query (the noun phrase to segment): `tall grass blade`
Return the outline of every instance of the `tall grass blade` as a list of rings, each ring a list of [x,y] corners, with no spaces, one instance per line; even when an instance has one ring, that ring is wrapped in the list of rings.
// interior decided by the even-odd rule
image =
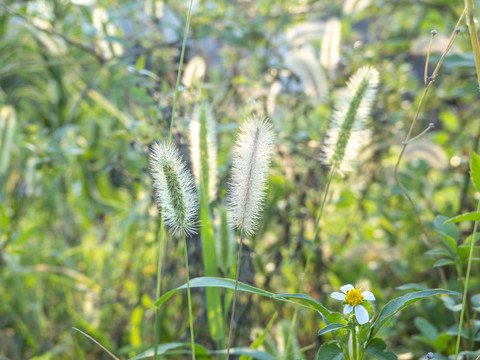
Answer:
[[[202,251],[205,276],[217,277],[218,276],[214,229],[212,221],[209,212],[204,192],[201,190],[200,203],[200,232],[202,244]],[[220,292],[218,288],[207,288],[206,291],[207,309],[207,313],[210,335],[218,344],[220,348],[222,347],[225,342],[225,329]]]

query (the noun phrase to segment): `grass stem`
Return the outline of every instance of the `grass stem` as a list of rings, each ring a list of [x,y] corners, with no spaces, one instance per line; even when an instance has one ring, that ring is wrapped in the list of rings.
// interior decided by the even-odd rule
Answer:
[[[227,360],[229,360],[230,351],[232,334],[233,325],[235,309],[236,304],[237,288],[239,278],[242,248],[244,238],[244,234],[243,227],[242,228],[240,238],[240,243],[237,257],[237,261],[236,276],[234,293],[232,307],[230,322],[228,339],[227,346]]]
[[[181,54],[179,62],[177,77],[175,91],[172,108],[171,121],[170,119],[169,141],[173,140],[172,139],[172,135],[173,129],[174,119],[176,108],[176,106],[179,94],[179,88],[180,82],[183,63],[186,45],[186,41],[190,24],[192,8],[193,4],[193,0],[190,0],[190,3],[188,11],[187,16],[184,34],[182,46]]]
[[[464,286],[463,292],[462,307],[460,315],[458,332],[457,336],[455,356],[455,360],[459,359],[458,358],[460,343],[462,329],[464,316],[467,304],[468,285],[469,281],[472,261],[476,236],[477,232],[478,225],[478,221],[475,221],[474,228],[471,240],[469,256],[467,265],[467,269]],[[477,205],[477,211],[480,211],[480,200]]]
[[[188,302],[189,318],[190,330],[191,346],[192,356],[192,360],[195,360],[195,344],[194,337],[193,322],[192,307],[191,294],[189,280],[188,252],[185,233],[184,231],[182,232],[184,247],[185,264],[186,274],[187,290]]]
[[[311,248],[308,252],[307,258],[300,284],[299,293],[302,293],[304,285],[306,274],[310,265],[312,255],[319,235],[320,223],[323,214],[326,201],[330,185],[336,170],[336,166],[332,166],[328,178],[324,191],[324,195],[321,203],[320,210],[316,220],[314,236],[312,241]],[[294,311],[285,349],[285,353],[288,354],[290,350],[291,341],[295,326],[298,314],[298,308],[296,307]]]
[[[161,285],[162,265],[162,259],[164,251],[163,221],[163,216],[159,216],[160,220],[158,221],[157,232],[156,236],[158,240],[158,258],[157,275],[156,296],[157,300],[160,296]],[[154,359],[157,360],[158,358],[158,349],[157,349],[159,342],[159,334],[160,322],[159,309],[156,305],[155,310],[154,338]]]

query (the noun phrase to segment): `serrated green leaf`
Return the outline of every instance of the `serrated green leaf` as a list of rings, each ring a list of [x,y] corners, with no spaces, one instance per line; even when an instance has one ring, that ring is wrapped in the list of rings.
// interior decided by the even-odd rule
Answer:
[[[344,352],[334,343],[324,343],[320,348],[316,356],[316,360],[339,360],[344,359]]]
[[[343,317],[341,313],[337,312],[332,312],[332,313],[328,315],[326,319],[329,322],[326,324],[333,323],[338,323],[347,324],[346,320]]]
[[[444,223],[446,224],[455,223],[467,221],[479,221],[480,219],[480,212],[476,211],[478,212],[472,212],[459,215],[449,219],[449,220]]]
[[[438,295],[461,295],[457,292],[447,290],[435,289],[431,289],[429,290],[424,290],[407,294],[392,300],[385,305],[382,309],[373,326],[371,331],[370,338],[373,338],[383,326],[388,321],[396,314],[403,309],[408,306],[419,300],[430,297]]]
[[[340,323],[333,323],[331,324],[330,324],[318,331],[318,336],[326,334],[333,331],[347,327],[348,326]]]
[[[470,174],[471,180],[475,186],[478,192],[479,190],[480,192],[480,157],[474,152],[471,153],[470,168]]]
[[[365,347],[365,352],[374,358],[378,359],[379,360],[397,360],[397,356],[392,352],[387,352],[385,351],[386,347],[386,345],[384,341],[378,338],[375,338],[368,343],[366,349]]]

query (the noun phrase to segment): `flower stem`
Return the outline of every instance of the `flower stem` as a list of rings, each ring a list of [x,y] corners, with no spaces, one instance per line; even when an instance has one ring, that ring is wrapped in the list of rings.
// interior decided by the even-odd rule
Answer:
[[[240,243],[237,258],[237,265],[236,274],[235,287],[232,306],[231,317],[230,322],[228,339],[227,348],[227,360],[229,360],[231,341],[233,325],[234,316],[236,303],[237,288],[239,277],[240,267],[242,248],[244,236],[243,225],[242,228],[240,238]]]
[[[469,280],[472,261],[477,230],[478,225],[478,221],[475,221],[474,226],[473,234],[471,239],[470,250],[467,267],[467,270],[465,278],[465,282],[463,292],[462,307],[461,311],[458,331],[457,338],[455,356],[455,360],[459,359],[458,358],[461,334],[463,323],[464,314],[467,306],[467,300],[468,286]],[[480,200],[477,205],[477,211],[480,211]]]
[[[181,54],[179,62],[177,77],[175,91],[172,108],[171,121],[170,120],[169,141],[173,140],[172,139],[173,125],[176,106],[179,94],[179,86],[180,82],[183,63],[186,45],[186,41],[190,24],[192,8],[193,4],[193,0],[190,0],[190,3],[188,11],[187,16],[184,34],[182,46]]]
[[[358,360],[357,353],[357,341],[356,326],[356,322],[355,317],[353,317],[352,336],[352,343],[353,353],[352,360]]]
[[[185,232],[183,232],[184,252],[185,259],[186,275],[187,287],[188,303],[189,317],[191,344],[192,356],[192,360],[195,360],[195,345],[193,328],[193,324],[192,307],[189,279],[188,255],[187,246]]]
[[[312,242],[311,249],[308,251],[307,260],[304,268],[299,290],[299,293],[302,293],[304,285],[305,277],[311,261],[311,257],[314,252],[314,248],[316,244],[319,234],[320,225],[320,221],[323,215],[324,209],[325,204],[331,182],[334,174],[336,170],[336,166],[332,166],[328,178],[327,183],[325,187],[324,194],[320,208],[320,211],[316,220],[314,236]],[[294,329],[296,322],[298,312],[298,308],[296,307],[291,321],[290,330],[288,334],[287,343],[285,349],[285,353],[288,354],[290,350],[291,340]]]
[[[160,216],[160,221],[159,219],[157,228],[158,250],[158,256],[157,275],[156,298],[157,300],[160,296],[161,281],[162,267],[162,259],[164,246],[163,227],[163,218],[164,217]],[[156,306],[155,309],[154,338],[154,359],[157,360],[158,358],[158,349],[157,349],[159,342],[159,330],[160,324],[159,307]]]

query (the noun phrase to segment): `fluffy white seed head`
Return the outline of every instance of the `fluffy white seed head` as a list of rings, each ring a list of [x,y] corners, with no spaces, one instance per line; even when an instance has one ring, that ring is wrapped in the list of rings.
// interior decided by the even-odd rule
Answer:
[[[263,202],[265,197],[270,166],[272,155],[274,136],[272,125],[268,119],[261,119],[257,117],[251,117],[241,126],[237,140],[233,150],[233,158],[232,171],[228,193],[228,207],[230,215],[230,220],[234,228],[239,228],[244,231],[245,235],[251,235],[256,231],[263,207]]]
[[[202,103],[196,107],[195,111],[189,126],[190,150],[190,156],[192,163],[193,172],[197,183],[205,186],[205,190],[208,194],[208,201],[210,202],[216,198],[218,173],[217,164],[217,144],[215,130],[215,123],[211,107],[206,103]]]
[[[323,103],[328,93],[328,90],[326,78],[324,70],[311,46],[304,46],[300,48],[295,48],[286,56],[285,61],[286,66],[302,81],[306,95],[308,96],[317,104]]]
[[[335,107],[330,126],[327,132],[323,148],[321,161],[325,164],[334,166],[343,174],[352,170],[352,164],[358,156],[359,151],[369,137],[369,131],[364,130],[366,120],[370,112],[371,108],[376,96],[379,77],[377,70],[369,66],[364,66],[357,71],[347,82],[347,88],[341,93]]]
[[[198,204],[196,189],[194,181],[184,161],[175,146],[170,143],[156,143],[151,146],[149,158],[150,172],[152,178],[154,191],[159,209],[161,209],[165,223],[173,233],[181,232],[185,232],[186,234],[195,233]]]

